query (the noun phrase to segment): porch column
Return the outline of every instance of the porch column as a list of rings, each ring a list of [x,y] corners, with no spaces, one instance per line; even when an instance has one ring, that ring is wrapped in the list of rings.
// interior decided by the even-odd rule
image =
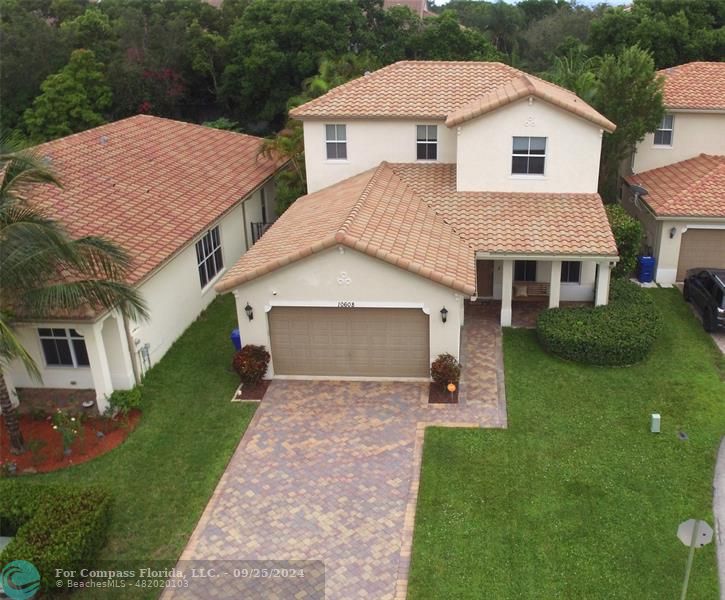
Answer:
[[[561,279],[561,269],[562,265],[561,261],[551,261],[551,270],[549,292],[549,308],[555,308],[559,306],[560,301]]]
[[[502,327],[506,327],[511,326],[512,320],[512,297],[513,275],[513,260],[502,260],[502,282],[501,305],[501,310],[500,323]]]
[[[113,388],[111,376],[102,335],[102,330],[103,322],[99,322],[89,327],[84,328],[84,337],[89,360],[92,378],[96,394],[96,400],[99,412],[103,413],[108,406],[107,397],[113,392]]]
[[[609,261],[597,263],[598,267],[597,284],[595,292],[595,306],[607,305],[608,301],[610,276],[610,265]]]

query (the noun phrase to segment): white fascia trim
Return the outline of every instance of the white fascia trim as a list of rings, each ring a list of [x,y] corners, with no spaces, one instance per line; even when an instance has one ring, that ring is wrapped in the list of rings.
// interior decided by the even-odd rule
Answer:
[[[674,216],[656,217],[655,215],[656,220],[664,222],[670,222],[674,221],[687,223],[687,227],[692,228],[717,229],[725,228],[725,219],[716,217],[711,218],[701,217],[678,217]]]
[[[725,114],[725,109],[697,109],[675,108],[669,108],[665,106],[665,111],[671,113],[678,113],[705,114]]]
[[[430,308],[424,305],[424,303],[408,302],[370,301],[340,300],[334,300],[330,301],[326,300],[313,301],[309,300],[273,300],[265,305],[265,312],[269,312],[274,307],[320,307],[341,308],[349,310],[353,310],[356,308],[403,308],[420,309],[426,314],[430,315]],[[354,303],[354,306],[344,306],[350,303]]]
[[[548,261],[587,261],[602,262],[606,261],[613,262],[619,262],[619,256],[593,255],[550,255],[528,254],[499,254],[480,252],[476,252],[475,259],[506,260],[525,260]]]

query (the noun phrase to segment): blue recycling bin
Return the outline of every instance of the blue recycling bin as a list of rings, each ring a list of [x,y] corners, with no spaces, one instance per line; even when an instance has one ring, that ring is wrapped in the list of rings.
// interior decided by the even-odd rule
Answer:
[[[241,351],[241,341],[240,332],[238,328],[236,328],[231,331],[230,338],[236,351]]]
[[[650,283],[654,280],[655,259],[651,256],[640,256],[638,263],[638,280],[642,283]]]

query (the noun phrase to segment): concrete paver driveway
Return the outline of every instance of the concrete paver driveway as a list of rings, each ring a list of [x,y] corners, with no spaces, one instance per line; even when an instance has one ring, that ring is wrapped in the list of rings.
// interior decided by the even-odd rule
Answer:
[[[426,423],[471,426],[501,426],[496,384],[486,396],[457,405],[427,405],[427,384],[399,383],[274,381],[270,387],[183,554],[181,560],[267,560],[320,560],[325,563],[326,599],[389,598],[405,595],[423,429]],[[207,597],[226,597],[222,588]],[[182,591],[172,594],[175,598],[193,596]]]

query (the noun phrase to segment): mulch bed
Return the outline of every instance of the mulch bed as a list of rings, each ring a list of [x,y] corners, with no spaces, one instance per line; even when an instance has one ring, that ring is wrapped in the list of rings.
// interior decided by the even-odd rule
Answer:
[[[458,403],[459,388],[452,394],[435,382],[431,382],[429,385],[429,397],[428,402],[432,404],[449,404]]]
[[[140,411],[132,411],[125,421],[121,416],[113,419],[89,418],[82,423],[83,435],[79,435],[74,442],[69,455],[64,455],[61,435],[55,430],[50,417],[40,420],[27,415],[20,416],[20,427],[23,434],[27,450],[21,455],[10,454],[10,444],[3,419],[0,415],[0,464],[15,463],[18,473],[45,473],[89,461],[118,447],[136,427],[140,420],[141,415]],[[100,431],[103,435],[99,437],[96,433]]]
[[[241,391],[241,400],[262,400],[271,381],[269,380],[263,380],[254,385],[243,384]]]

